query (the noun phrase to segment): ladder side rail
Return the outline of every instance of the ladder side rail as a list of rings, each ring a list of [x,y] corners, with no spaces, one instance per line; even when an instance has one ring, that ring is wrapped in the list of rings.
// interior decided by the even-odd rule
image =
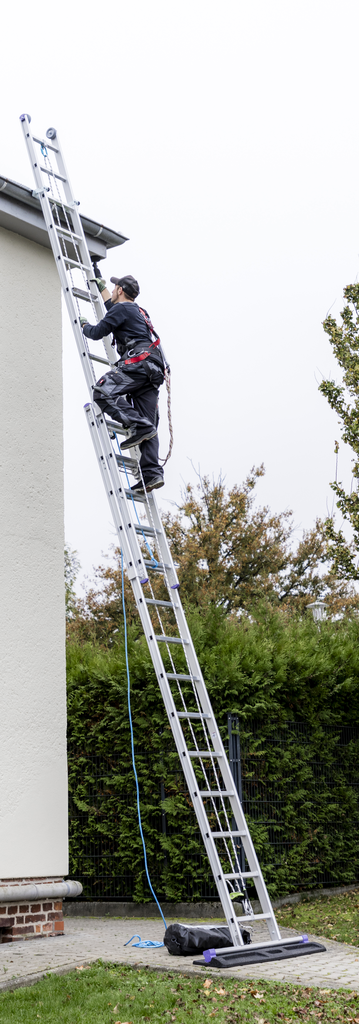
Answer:
[[[72,324],[78,321],[78,314],[66,268],[66,258],[61,248],[58,235],[59,228],[54,217],[52,206],[48,196],[47,187],[44,182],[43,173],[40,168],[28,117],[25,115],[26,119],[21,122],[24,136],[37,188],[44,191],[39,191],[39,198],[54,257],[58,268],[68,310]],[[74,203],[70,182],[67,178],[64,184],[65,195],[71,208],[71,212],[74,228],[74,233],[80,237],[80,241],[76,242],[83,264],[91,269],[91,259],[78,208]],[[100,294],[94,298],[94,315],[97,320],[101,319],[107,312]],[[110,364],[116,362],[117,356],[108,337],[102,339],[106,354]],[[89,296],[91,293],[91,285],[92,269],[85,271],[89,289]],[[82,328],[79,324],[79,332],[84,348]],[[57,159],[62,158],[59,148],[57,154]],[[79,349],[79,341],[76,337],[77,344]]]
[[[55,154],[59,173],[64,180],[63,185],[65,196],[68,203],[70,206],[74,201],[74,196],[68,172],[63,154],[57,129],[56,130],[56,147]],[[77,210],[77,206],[74,211],[74,214]]]
[[[83,335],[65,266],[65,261],[58,238],[51,204],[43,182],[31,133],[25,129],[30,128],[29,123],[23,121],[22,125],[37,187],[40,191],[39,198],[43,215],[55,261],[57,267],[64,296],[77,346],[84,369],[86,380],[92,398],[92,388],[95,378],[86,343]]]

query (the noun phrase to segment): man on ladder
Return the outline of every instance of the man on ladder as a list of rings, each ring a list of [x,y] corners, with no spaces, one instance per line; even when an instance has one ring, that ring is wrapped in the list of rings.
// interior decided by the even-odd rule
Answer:
[[[147,492],[164,485],[163,470],[159,463],[158,452],[158,387],[163,383],[166,366],[160,346],[160,340],[153,327],[147,311],[141,308],[135,301],[140,291],[138,283],[131,275],[109,279],[115,285],[111,296],[95,263],[94,268],[96,282],[107,309],[106,316],[95,325],[91,325],[81,316],[81,326],[86,337],[96,341],[112,333],[119,356],[115,369],[101,377],[94,389],[94,399],[102,410],[132,432],[121,444],[122,451],[140,444],[141,450],[140,468]],[[131,487],[134,492],[143,491],[143,480]]]

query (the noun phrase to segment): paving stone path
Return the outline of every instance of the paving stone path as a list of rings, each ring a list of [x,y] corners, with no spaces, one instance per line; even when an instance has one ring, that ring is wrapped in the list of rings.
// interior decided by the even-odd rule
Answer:
[[[136,932],[144,939],[162,940],[164,929],[161,920],[65,917],[65,935],[52,938],[44,938],[0,944],[0,990],[33,983],[48,972],[61,974],[93,962],[100,958],[105,961],[150,967],[159,970],[181,971],[190,974],[220,975],[259,980],[271,980],[324,988],[348,988],[359,992],[359,948],[324,939],[320,939],[326,947],[326,952],[282,961],[275,961],[267,965],[256,965],[220,971],[213,968],[194,967],[191,957],[170,956],[165,947],[154,949],[137,949],[123,944]],[[253,942],[264,941],[268,936],[258,924],[253,931]],[[296,934],[295,929],[282,929],[282,938]],[[218,919],[211,922],[206,919],[205,925],[219,925]],[[191,925],[199,922],[190,921]]]

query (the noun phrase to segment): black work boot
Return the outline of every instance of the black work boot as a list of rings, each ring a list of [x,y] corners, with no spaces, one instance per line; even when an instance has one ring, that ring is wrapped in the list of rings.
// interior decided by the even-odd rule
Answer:
[[[145,440],[149,440],[154,437],[157,433],[157,428],[153,425],[147,425],[149,426],[140,428],[122,442],[120,446],[122,451],[126,450],[140,444]]]
[[[145,486],[142,481],[142,480],[131,486],[131,492],[135,494],[145,495]]]
[[[146,482],[146,491],[149,492],[155,489],[161,488],[164,484],[164,480],[162,476],[159,474],[157,476],[153,478],[148,482]]]

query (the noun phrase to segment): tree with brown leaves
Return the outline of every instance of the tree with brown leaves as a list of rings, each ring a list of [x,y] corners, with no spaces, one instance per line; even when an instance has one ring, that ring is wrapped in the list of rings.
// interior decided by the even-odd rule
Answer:
[[[351,584],[333,572],[324,525],[320,520],[295,544],[292,512],[287,511],[274,515],[267,506],[255,507],[255,488],[257,480],[264,475],[264,467],[253,468],[244,482],[227,490],[223,478],[213,483],[206,477],[199,477],[197,487],[188,484],[177,512],[164,514],[164,524],[181,584],[181,596],[184,603],[206,609],[212,604],[221,607],[226,615],[248,614],[254,617],[271,608],[302,614],[309,603],[318,598],[326,599],[329,615],[350,611],[358,606],[358,599]],[[84,601],[78,603],[78,615],[69,622],[69,634],[79,639],[95,639],[106,644],[114,642],[122,621],[121,571],[119,552],[116,551],[116,564],[97,568],[95,585],[90,588]],[[125,580],[126,606],[129,623],[141,630],[129,582]],[[167,598],[165,583],[155,573],[151,584],[157,598]],[[164,623],[167,617],[161,612]]]

